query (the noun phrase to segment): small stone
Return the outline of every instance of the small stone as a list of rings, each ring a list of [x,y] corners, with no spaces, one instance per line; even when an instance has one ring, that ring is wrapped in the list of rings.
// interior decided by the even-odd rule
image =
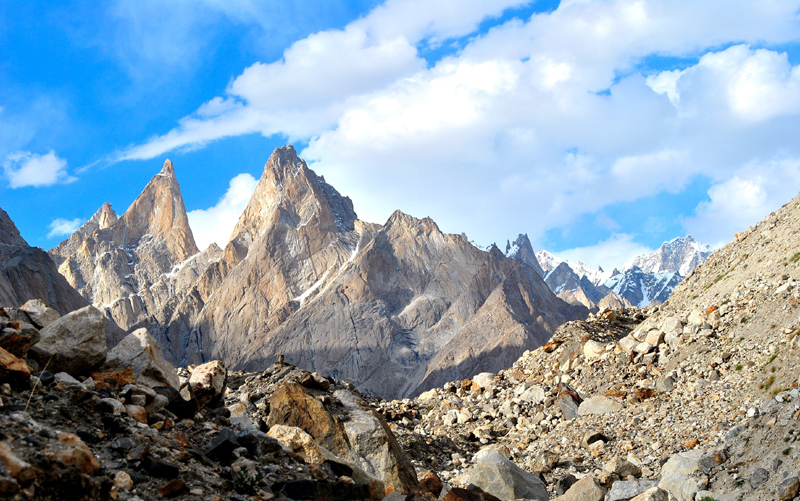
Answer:
[[[638,495],[629,501],[669,501],[669,496],[668,492],[658,487],[652,487],[643,493]]]
[[[68,447],[57,454],[57,458],[64,463],[75,465],[84,474],[94,475],[100,469],[100,465],[89,448],[78,436],[68,433],[63,433],[58,437],[59,442]]]
[[[777,485],[778,496],[781,501],[786,501],[794,499],[797,495],[800,488],[800,478],[796,476],[787,478]]]
[[[684,442],[684,446],[687,448],[691,449],[697,447],[699,444],[699,440],[695,438]]]
[[[750,479],[750,485],[752,489],[757,489],[765,485],[769,479],[769,472],[765,469],[761,468],[757,468],[753,473]]]
[[[141,460],[141,467],[144,472],[150,476],[168,479],[176,478],[179,473],[179,469],[178,465],[168,461],[147,456]]]
[[[147,413],[144,407],[139,405],[129,404],[124,406],[127,413],[137,421],[144,424],[147,424]]]
[[[432,494],[438,498],[438,497],[442,490],[443,485],[441,480],[435,472],[428,470],[426,470],[418,474],[418,480],[424,491]]]
[[[560,501],[603,501],[607,492],[594,477],[588,476],[581,479],[577,482],[563,495],[557,499]]]
[[[24,485],[34,480],[40,473],[38,469],[15,455],[8,444],[4,441],[0,441],[0,462],[12,477],[20,483]]]
[[[640,467],[624,459],[618,457],[614,457],[603,467],[607,471],[614,472],[623,478],[631,475],[635,477],[641,477],[642,472]]]
[[[114,482],[116,486],[127,491],[131,490],[133,487],[133,483],[132,479],[130,475],[124,471],[118,471],[114,478]]]
[[[189,490],[187,485],[185,481],[177,479],[174,479],[163,486],[159,489],[159,493],[164,497],[170,497],[177,496],[186,492]]]

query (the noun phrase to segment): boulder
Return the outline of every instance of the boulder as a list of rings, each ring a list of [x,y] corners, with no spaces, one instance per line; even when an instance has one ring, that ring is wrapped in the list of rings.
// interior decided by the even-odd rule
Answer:
[[[606,343],[604,343],[589,339],[584,345],[583,349],[585,357],[590,360],[596,358],[600,357],[605,351],[606,347]]]
[[[487,372],[483,372],[473,377],[472,382],[480,388],[486,388],[493,384],[495,374]]]
[[[20,322],[15,322],[4,328],[0,324],[0,347],[19,357],[26,357],[29,349],[40,340],[40,333],[34,326],[28,323]]]
[[[640,467],[624,459],[618,457],[614,457],[604,466],[604,470],[615,473],[623,478],[631,475],[638,478],[642,476],[642,471]]]
[[[189,383],[192,392],[200,404],[204,406],[214,400],[220,399],[224,393],[226,384],[227,372],[225,366],[221,361],[215,360],[195,367],[190,376]]]
[[[59,319],[61,315],[55,310],[49,307],[45,302],[40,299],[31,299],[21,306],[19,309],[26,312],[28,316],[37,328],[41,329],[53,322]]]
[[[627,354],[630,354],[639,343],[637,340],[631,337],[624,337],[618,341],[618,345],[621,350]]]
[[[691,325],[701,325],[705,323],[705,316],[703,312],[699,310],[694,310],[688,315],[687,322]]]
[[[621,480],[613,483],[605,498],[605,501],[627,501],[645,492],[649,489],[656,486],[656,481],[629,481]]]
[[[91,370],[99,366],[105,361],[107,353],[105,322],[103,314],[97,309],[92,306],[88,306],[69,313],[49,324],[40,331],[41,340],[29,349],[29,356],[38,363],[52,372],[66,372],[72,375],[87,373]]]
[[[355,458],[352,452],[344,427],[338,418],[328,412],[322,402],[310,395],[304,387],[296,383],[289,383],[278,386],[270,397],[270,413],[267,419],[268,426],[283,425],[299,428],[308,434],[321,446],[343,459],[353,462]]]
[[[547,501],[549,497],[545,486],[538,477],[520,468],[514,463],[495,450],[480,450],[474,457],[475,465],[467,470],[464,474],[465,483],[472,483],[488,493],[501,499],[531,499]]]
[[[10,353],[2,348],[0,348],[0,381],[7,382],[16,387],[23,387],[28,385],[31,377],[31,369],[23,360]]]
[[[518,398],[524,402],[528,402],[533,404],[537,404],[543,402],[546,397],[544,389],[540,386],[536,385],[532,385],[520,393]]]
[[[147,329],[141,328],[129,334],[109,352],[105,363],[101,369],[103,371],[111,371],[129,367],[133,369],[138,383],[149,387],[162,386],[171,386],[177,389],[181,387],[179,378],[174,367],[164,359],[160,346],[156,340],[150,335]]]
[[[666,333],[674,332],[678,332],[678,333],[682,332],[683,326],[681,320],[677,317],[673,316],[666,319],[663,324],[661,330]]]
[[[373,410],[364,408],[360,403],[361,399],[348,390],[336,390],[333,395],[343,404],[350,418],[343,424],[351,449],[351,453],[355,463],[371,476],[382,480],[386,487],[399,492],[409,493],[418,491],[420,487],[414,467],[396,440],[383,416]]]
[[[673,455],[662,467],[662,476],[658,487],[667,491],[678,501],[693,501],[695,493],[700,490],[699,485],[694,475],[695,472],[702,471],[699,465],[699,461],[707,453],[702,450],[694,450]]]
[[[658,487],[653,487],[631,499],[630,501],[669,501],[669,496],[667,491],[663,490]]]
[[[645,341],[653,346],[658,346],[664,342],[664,336],[665,336],[663,332],[659,330],[652,330],[646,335]]]
[[[594,414],[608,414],[620,411],[623,407],[621,403],[611,398],[603,396],[594,396],[583,401],[578,408],[578,415],[583,416]]]
[[[443,484],[438,475],[434,472],[429,470],[421,471],[418,478],[423,491],[431,494],[436,497],[439,496],[443,488]]]
[[[570,487],[568,491],[563,495],[556,498],[559,501],[603,501],[607,492],[594,477],[588,476],[581,479]]]

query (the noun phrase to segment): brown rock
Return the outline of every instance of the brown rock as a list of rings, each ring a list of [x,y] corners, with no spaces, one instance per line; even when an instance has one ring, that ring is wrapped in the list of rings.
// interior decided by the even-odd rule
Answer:
[[[185,481],[178,479],[174,479],[169,482],[160,488],[159,489],[159,493],[164,497],[172,497],[180,495],[189,491],[189,489]]]
[[[699,444],[699,440],[695,438],[696,439],[691,439],[685,442],[684,441],[684,446],[691,449],[697,447]]]
[[[0,347],[0,381],[8,382],[16,386],[23,386],[29,382],[31,375],[31,371],[29,366],[24,361],[5,350]]]
[[[94,371],[89,374],[95,382],[96,388],[100,389],[104,387],[110,386],[114,388],[122,388],[126,385],[136,383],[136,375],[131,367],[128,367],[119,371],[108,371],[106,372]]]
[[[307,393],[306,389],[297,383],[290,383],[279,386],[270,397],[270,413],[267,420],[268,426],[285,425],[299,428],[312,436],[317,443],[342,458],[352,461],[353,459],[346,433],[341,423],[333,416],[329,414],[321,402]]]
[[[122,470],[118,471],[114,478],[114,482],[116,486],[127,491],[131,490],[133,487],[133,483],[132,479],[129,474]]]
[[[443,487],[442,481],[434,471],[427,470],[418,474],[419,481],[424,491],[432,494],[438,498],[439,495]]]
[[[125,407],[126,412],[137,421],[144,424],[147,424],[147,412],[145,408],[141,406],[132,404],[126,404]]]
[[[84,474],[94,475],[100,469],[100,465],[89,448],[80,438],[75,435],[67,433],[64,433],[59,436],[59,441],[67,447],[63,450],[57,453],[57,458],[64,463],[75,465]]]
[[[0,441],[0,464],[2,464],[11,476],[21,484],[26,485],[39,476],[41,472],[35,467],[19,458],[15,455],[7,442]]]

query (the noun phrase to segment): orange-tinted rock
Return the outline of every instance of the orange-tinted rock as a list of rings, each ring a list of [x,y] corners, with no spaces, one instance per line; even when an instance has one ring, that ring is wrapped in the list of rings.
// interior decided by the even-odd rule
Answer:
[[[21,359],[13,355],[0,347],[0,382],[7,382],[16,386],[24,385],[30,380],[31,372],[30,367]]]
[[[424,491],[432,494],[438,498],[439,495],[443,487],[442,481],[434,471],[427,470],[420,473],[418,476],[419,481]]]
[[[343,459],[352,460],[353,458],[344,428],[337,418],[331,415],[320,401],[308,394],[304,387],[296,383],[288,383],[277,388],[270,398],[270,413],[267,420],[269,427],[277,424],[298,427],[313,437],[316,442]]]
[[[64,463],[75,465],[84,474],[94,475],[100,468],[99,463],[89,448],[80,438],[75,435],[67,433],[64,433],[59,436],[59,441],[67,447],[56,454],[57,458]]]
[[[478,491],[459,488],[452,488],[442,499],[441,501],[500,501],[499,498],[487,493]]]

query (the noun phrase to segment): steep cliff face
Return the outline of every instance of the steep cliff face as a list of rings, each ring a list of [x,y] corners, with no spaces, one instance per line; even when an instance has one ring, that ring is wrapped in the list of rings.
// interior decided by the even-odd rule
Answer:
[[[167,159],[162,170],[153,178],[124,214],[119,219],[109,203],[104,204],[91,219],[65,241],[49,251],[50,256],[59,266],[59,271],[85,299],[107,313],[125,331],[146,322],[161,319],[168,320],[170,315],[164,313],[182,291],[187,289],[207,266],[208,256],[199,253],[192,234],[172,162]]]
[[[184,362],[191,363],[218,357],[237,367],[260,367],[284,353],[288,362],[351,381],[381,396],[406,395],[470,371],[503,367],[527,349],[543,344],[559,324],[587,313],[555,298],[532,268],[503,256],[496,248],[490,254],[476,248],[461,236],[443,234],[431,219],[419,220],[397,211],[382,227],[358,221],[351,202],[309,169],[290,147],[277,149],[266,166],[258,186],[218,264],[210,266],[198,287],[198,297],[205,298],[189,337]]]
[[[42,249],[30,247],[20,234],[15,225],[6,212],[0,209],[0,306],[19,306],[31,299],[42,299],[51,307],[63,315],[69,312],[84,307],[89,303],[59,274],[55,265]]]
[[[72,237],[51,252],[65,275],[94,303],[104,308],[128,329],[146,326],[161,344],[166,359],[183,365],[221,358],[232,368],[263,368],[281,354],[298,366],[351,381],[375,394],[394,397],[411,394],[448,380],[506,366],[526,350],[542,345],[560,323],[587,315],[586,308],[566,304],[551,293],[535,269],[493,248],[489,253],[478,249],[461,236],[442,233],[433,221],[395,212],[383,226],[358,221],[352,202],[315,174],[290,146],[276,149],[266,164],[258,185],[224,250],[215,246],[197,254],[171,164],[155,177],[133,205],[118,219],[106,205]]]
[[[537,258],[536,253],[533,251],[532,246],[527,234],[520,234],[514,242],[507,241],[505,252],[506,256],[517,260],[529,265],[542,277],[544,277],[545,273]]]

